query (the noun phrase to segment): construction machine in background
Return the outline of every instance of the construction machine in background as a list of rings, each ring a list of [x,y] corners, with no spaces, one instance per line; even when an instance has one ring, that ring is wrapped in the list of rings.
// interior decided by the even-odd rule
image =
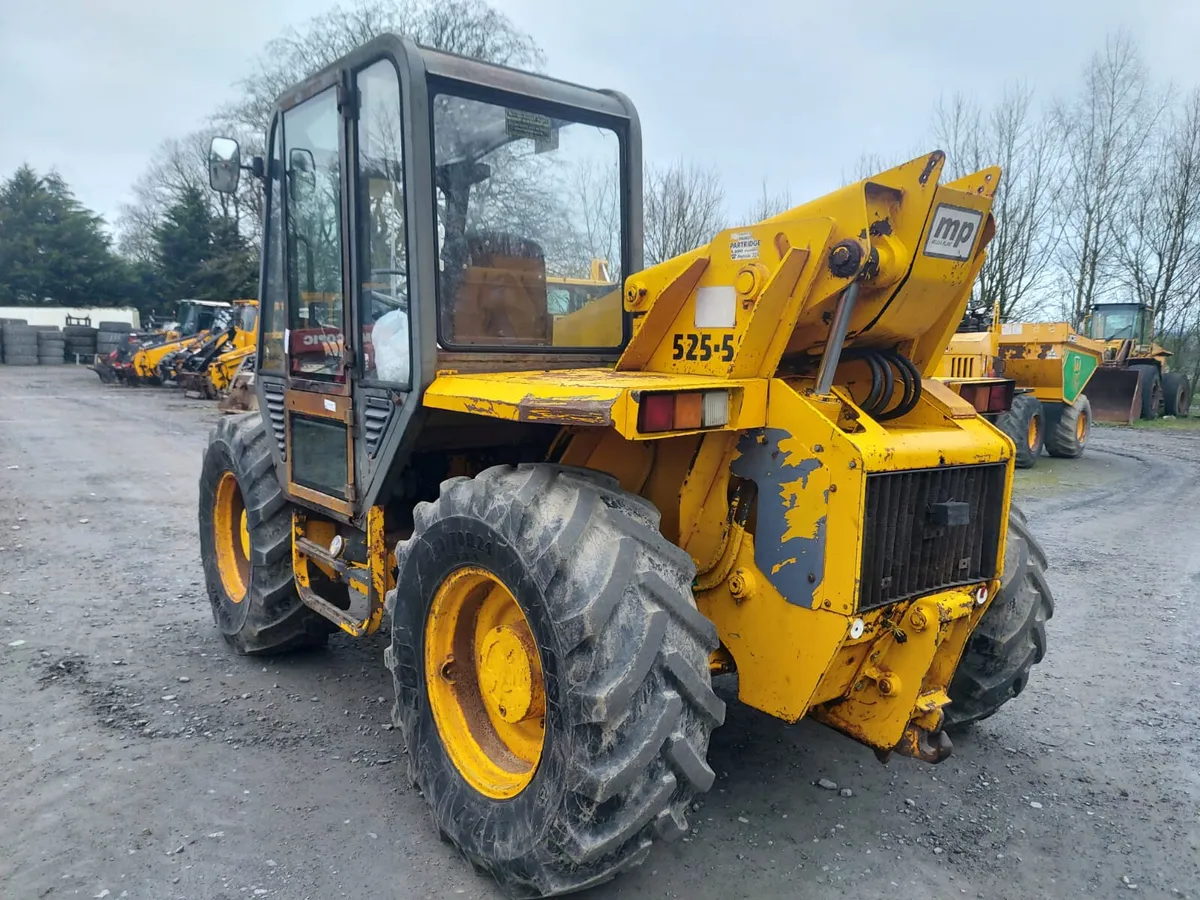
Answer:
[[[686,835],[694,798],[714,784],[707,744],[726,714],[711,678],[736,671],[738,699],[787,723],[811,716],[876,751],[939,762],[952,751],[947,728],[990,716],[1023,690],[1043,653],[1053,604],[1041,551],[1011,499],[1014,444],[978,415],[1002,412],[1003,392],[978,408],[932,376],[960,320],[995,227],[990,209],[1001,172],[993,167],[942,185],[943,154],[936,151],[647,268],[642,268],[641,145],[637,114],[625,96],[453,56],[384,35],[284,93],[271,119],[266,158],[245,166],[265,184],[264,257],[254,388],[260,411],[222,418],[209,440],[200,477],[199,535],[207,589],[218,631],[238,653],[265,655],[323,644],[333,630],[358,639],[386,627],[396,698],[393,717],[438,832],[514,897],[550,896],[599,884],[645,859],[654,841]],[[621,251],[597,296],[570,311],[552,309],[553,278],[590,238]],[[214,189],[235,191],[243,168],[236,141],[216,139],[209,163]],[[594,208],[581,206],[581,177],[597,179]]]
[[[257,300],[233,300],[233,315],[222,329],[213,331],[197,346],[182,353],[169,363],[171,371],[160,373],[191,394],[208,399],[217,399],[223,396],[245,359],[255,353],[256,343]]]
[[[106,358],[97,357],[93,368],[104,382],[118,381],[128,385],[163,383],[163,362],[200,344],[213,328],[223,328],[232,308],[228,302],[187,299],[179,302],[177,320],[159,332],[146,335],[131,334],[125,346],[119,347]]]
[[[1082,331],[1092,340],[1102,345],[1103,363],[1094,376],[1091,390],[1098,420],[1131,421],[1138,419],[1152,419],[1162,415],[1185,417],[1190,413],[1192,386],[1186,374],[1170,371],[1171,352],[1153,339],[1153,311],[1147,304],[1131,303],[1094,304],[1082,325]]]
[[[1054,457],[1077,458],[1083,453],[1095,414],[1089,387],[1102,361],[1103,347],[1075,333],[1066,323],[1000,323],[997,315],[990,322],[977,311],[969,311],[948,344],[939,366],[938,377],[969,400],[984,394],[990,384],[1008,381],[1014,386],[1010,408],[989,418],[1012,439],[1016,448],[1015,464],[1021,469],[1034,466],[1044,450]]]

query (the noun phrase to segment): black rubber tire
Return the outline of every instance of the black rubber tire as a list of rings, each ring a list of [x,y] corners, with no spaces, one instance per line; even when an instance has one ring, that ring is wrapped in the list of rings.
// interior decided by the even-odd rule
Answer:
[[[76,337],[85,337],[94,339],[99,330],[95,327],[84,325],[66,325],[63,329],[63,333],[67,338]]]
[[[1054,614],[1054,600],[1045,576],[1047,564],[1045,554],[1029,530],[1024,516],[1014,504],[1010,513],[1007,546],[1001,586],[969,640],[949,688],[951,703],[945,710],[945,727],[960,726],[989,717],[1026,687],[1033,666],[1043,659],[1046,649],[1046,623]]]
[[[1147,364],[1136,364],[1128,367],[1132,370],[1137,372],[1141,389],[1141,403],[1140,418],[1145,419],[1154,419],[1158,417],[1162,402],[1163,390],[1161,374],[1157,366]]]
[[[1060,458],[1079,458],[1083,453],[1091,430],[1093,418],[1090,403],[1085,394],[1080,394],[1074,405],[1061,404],[1061,411],[1046,434],[1045,448],[1050,456]],[[1081,440],[1078,431],[1078,424],[1082,418],[1084,422],[1084,432]]]
[[[35,337],[31,340],[23,336],[19,337],[9,337],[4,340],[3,345],[5,351],[22,355],[36,355],[38,351],[38,343]]]
[[[65,364],[65,361],[63,357],[43,356],[39,356],[38,363],[40,365],[60,366]]]
[[[27,320],[20,318],[0,318],[0,330],[5,326],[12,325],[27,325]]]
[[[5,365],[22,366],[27,366],[38,365],[39,360],[36,354],[26,355],[11,354],[5,351],[3,358]]]
[[[604,882],[645,859],[655,835],[669,840],[686,833],[691,798],[710,788],[715,776],[705,760],[711,730],[724,721],[724,703],[712,691],[708,655],[717,645],[716,627],[696,609],[691,589],[695,566],[690,557],[658,532],[659,513],[643,499],[622,491],[614,478],[588,471],[541,464],[490,468],[474,478],[454,478],[442,483],[439,500],[415,507],[413,536],[397,546],[398,588],[387,595],[394,639],[386,654],[398,695],[393,717],[406,739],[410,778],[423,792],[438,828],[477,869],[490,874],[511,897],[533,897],[572,892]],[[505,801],[492,800],[472,788],[448,758],[429,707],[424,662],[425,620],[434,594],[447,575],[465,565],[482,566],[501,578],[522,608],[541,652],[546,691],[546,746],[532,781],[521,793]]]
[[[1188,378],[1184,373],[1172,372],[1162,376],[1162,384],[1165,414],[1185,418],[1190,414],[1191,386]]]
[[[258,412],[223,418],[212,431],[203,459],[199,488],[199,539],[207,590],[216,624],[224,639],[241,655],[270,654],[323,645],[335,626],[302,603],[294,585],[292,559],[292,510],[277,481],[270,454],[270,440]],[[225,591],[217,568],[213,514],[218,482],[226,470],[235,473],[246,510],[251,546],[247,597],[234,604]]]
[[[134,328],[131,323],[125,322],[102,321],[98,323],[98,330],[101,332],[114,333],[123,335],[132,332]]]
[[[1015,464],[1017,468],[1028,469],[1034,466],[1041,454],[1045,442],[1046,432],[1046,415],[1040,400],[1030,393],[1015,395],[1010,410],[997,417],[996,426],[1011,438],[1016,446]],[[1031,447],[1028,438],[1031,420],[1037,418],[1037,435],[1035,446]]]

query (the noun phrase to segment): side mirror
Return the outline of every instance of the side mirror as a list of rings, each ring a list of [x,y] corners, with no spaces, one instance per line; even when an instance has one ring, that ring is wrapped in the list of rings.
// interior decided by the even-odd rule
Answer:
[[[296,201],[315,192],[316,183],[315,160],[311,151],[304,148],[293,148],[289,154],[289,192],[292,199]]]
[[[240,148],[238,142],[230,138],[216,137],[211,140],[209,156],[209,176],[211,188],[220,193],[231,194],[235,192],[239,184],[241,168],[240,157]]]

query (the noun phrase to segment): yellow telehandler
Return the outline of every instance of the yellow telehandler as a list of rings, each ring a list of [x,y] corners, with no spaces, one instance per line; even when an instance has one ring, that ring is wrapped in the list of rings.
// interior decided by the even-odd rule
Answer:
[[[694,251],[643,270],[640,123],[626,97],[434,51],[385,35],[281,95],[267,137],[266,157],[245,166],[266,188],[256,392],[260,411],[223,418],[210,437],[200,476],[199,535],[208,594],[218,631],[239,654],[266,654],[323,644],[333,630],[357,639],[386,627],[397,725],[406,747],[409,777],[428,801],[437,830],[515,898],[561,894],[601,883],[645,859],[654,841],[685,835],[693,799],[713,785],[708,738],[726,715],[711,678],[736,671],[740,701],[789,723],[811,716],[877,751],[939,762],[952,751],[946,728],[986,717],[1021,692],[1044,651],[1053,604],[1042,553],[1011,501],[1014,445],[971,404],[932,377],[962,314],[995,227],[989,208],[1001,173],[995,167],[940,185],[944,156],[936,151],[758,223],[725,231]],[[549,272],[613,246],[612,289],[562,316],[551,307]],[[235,191],[244,165],[236,141],[213,140],[209,176],[216,191]],[[579,184],[597,178],[586,195],[612,202],[584,208]]]

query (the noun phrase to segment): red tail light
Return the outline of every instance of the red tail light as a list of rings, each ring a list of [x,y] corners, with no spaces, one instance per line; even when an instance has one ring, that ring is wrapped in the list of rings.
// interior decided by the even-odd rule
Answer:
[[[981,414],[996,414],[1008,411],[1011,407],[1016,383],[1012,380],[1006,380],[971,383],[969,382],[961,384],[959,392],[961,397],[969,403]]]

